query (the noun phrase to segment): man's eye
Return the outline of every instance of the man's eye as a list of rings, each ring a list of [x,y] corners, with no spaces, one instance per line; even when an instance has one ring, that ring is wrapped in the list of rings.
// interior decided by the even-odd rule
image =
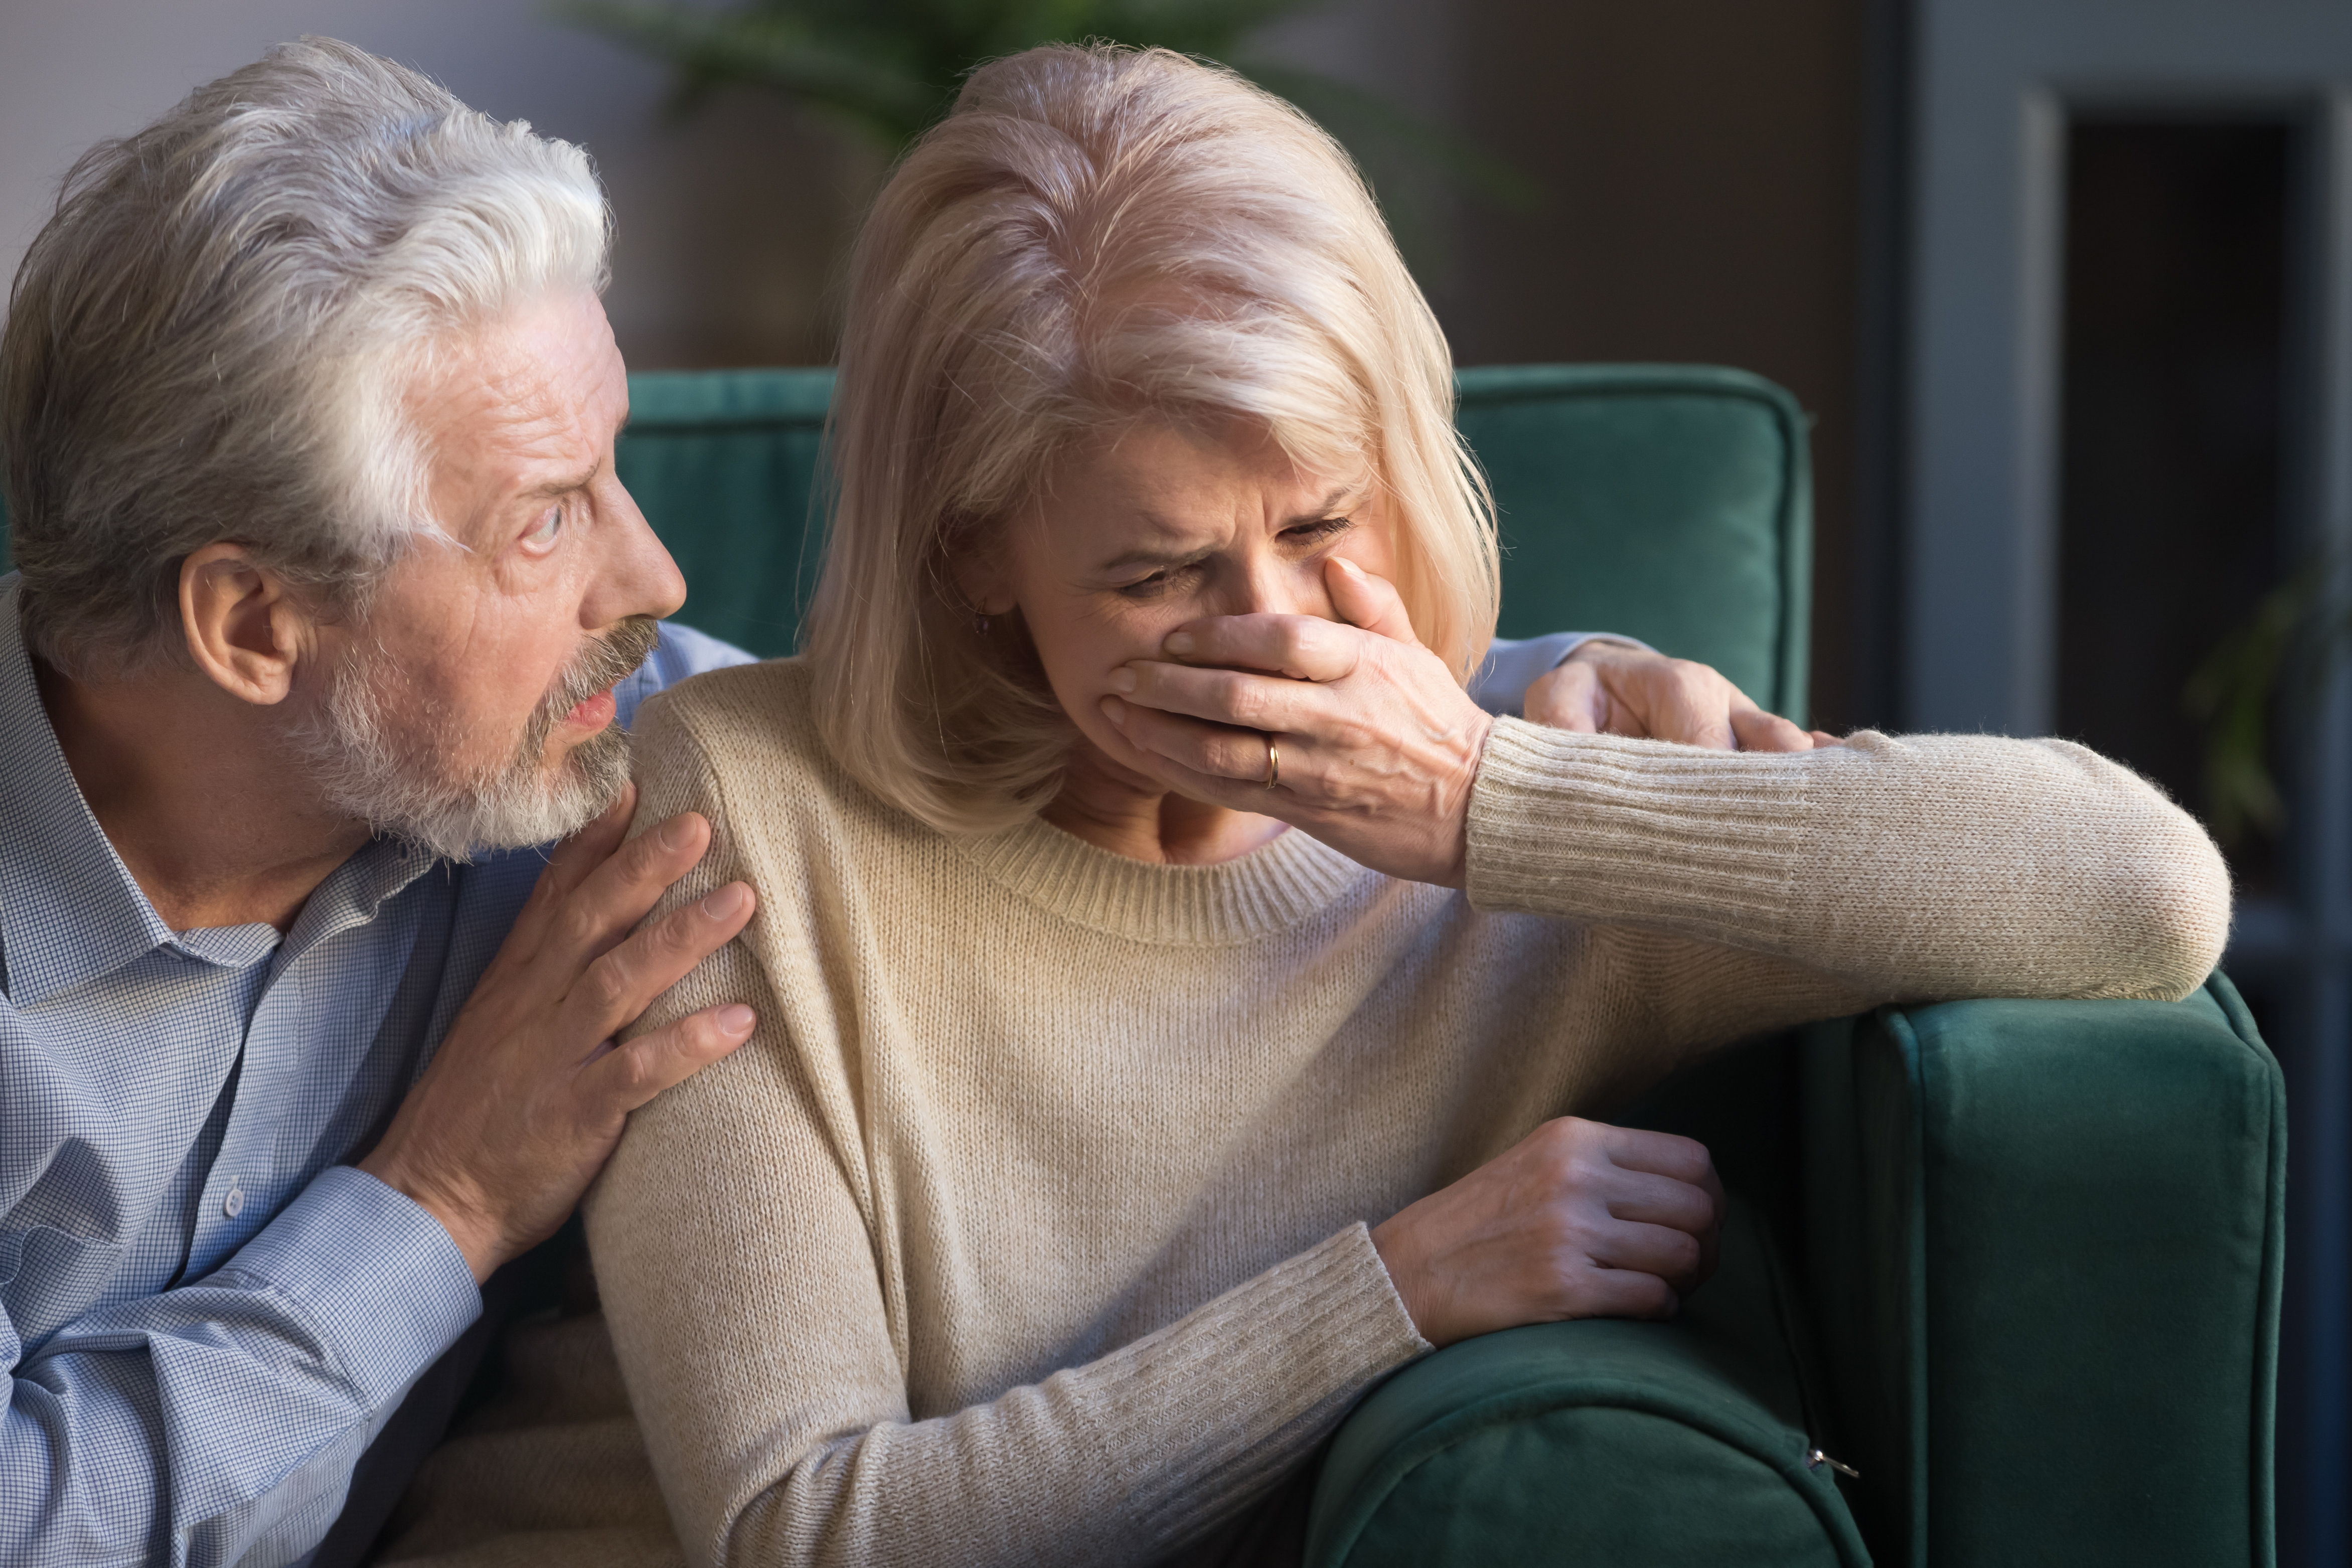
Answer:
[[[551,507],[539,524],[526,538],[526,542],[538,546],[551,543],[560,534],[563,521],[563,509],[562,503]]]

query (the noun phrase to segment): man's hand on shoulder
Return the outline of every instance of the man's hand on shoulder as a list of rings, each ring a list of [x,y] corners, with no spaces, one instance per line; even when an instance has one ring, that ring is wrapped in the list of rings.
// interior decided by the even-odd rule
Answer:
[[[1645,738],[1725,750],[1793,752],[1842,743],[1822,731],[1809,731],[1761,709],[1712,667],[1618,643],[1597,640],[1583,642],[1569,658],[1528,684],[1523,709],[1528,721],[1572,731]]]
[[[727,1005],[690,1016],[621,1046],[614,1039],[661,994],[742,930],[755,910],[751,888],[734,881],[630,934],[671,885],[700,861],[711,834],[703,817],[687,812],[624,844],[636,796],[633,786],[614,806],[557,849],[508,938],[378,1147],[359,1167],[410,1197],[447,1228],[478,1279],[558,1229],[616,1145],[629,1112],[738,1047],[757,1022],[750,1007]]]

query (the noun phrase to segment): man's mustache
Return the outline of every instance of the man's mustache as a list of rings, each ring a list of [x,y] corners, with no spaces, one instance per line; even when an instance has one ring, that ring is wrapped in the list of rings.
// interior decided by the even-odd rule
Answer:
[[[658,644],[658,620],[647,615],[626,617],[614,631],[591,642],[563,672],[541,710],[534,740],[541,742],[574,706],[626,679],[639,668]]]

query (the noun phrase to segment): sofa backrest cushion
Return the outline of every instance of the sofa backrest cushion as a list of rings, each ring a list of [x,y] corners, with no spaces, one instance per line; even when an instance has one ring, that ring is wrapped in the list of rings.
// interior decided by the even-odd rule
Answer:
[[[1493,482],[1505,552],[1502,635],[1526,637],[1560,629],[1610,629],[1717,667],[1767,708],[1802,718],[1809,617],[1811,509],[1804,416],[1786,392],[1746,373],[1698,365],[1538,365],[1475,368],[1460,373],[1460,424]],[[681,620],[766,657],[790,652],[819,565],[822,435],[833,374],[825,369],[644,373],[631,377],[632,419],[618,449],[619,472],[685,572],[691,597]]]

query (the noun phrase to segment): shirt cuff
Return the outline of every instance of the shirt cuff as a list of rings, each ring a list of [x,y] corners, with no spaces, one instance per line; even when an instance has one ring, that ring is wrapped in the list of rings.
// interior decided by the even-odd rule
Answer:
[[[1613,633],[1564,632],[1531,639],[1495,638],[1468,688],[1472,699],[1491,714],[1523,717],[1526,689],[1534,681],[1564,662],[1586,643],[1599,641],[1620,645],[1647,652],[1656,651],[1637,639]]]
[[[357,1389],[372,1405],[398,1398],[478,1317],[483,1300],[467,1263],[443,1225],[412,1200],[364,1172],[338,1165],[322,1173],[215,1273],[263,1287],[301,1306],[318,1329],[331,1335]]]
[[[1627,647],[1640,652],[1655,653],[1655,649],[1642,640],[1620,634],[1605,633],[1580,633],[1571,635],[1567,640],[1566,646],[1553,661],[1552,668],[1563,664],[1585,645],[1597,642]]]

